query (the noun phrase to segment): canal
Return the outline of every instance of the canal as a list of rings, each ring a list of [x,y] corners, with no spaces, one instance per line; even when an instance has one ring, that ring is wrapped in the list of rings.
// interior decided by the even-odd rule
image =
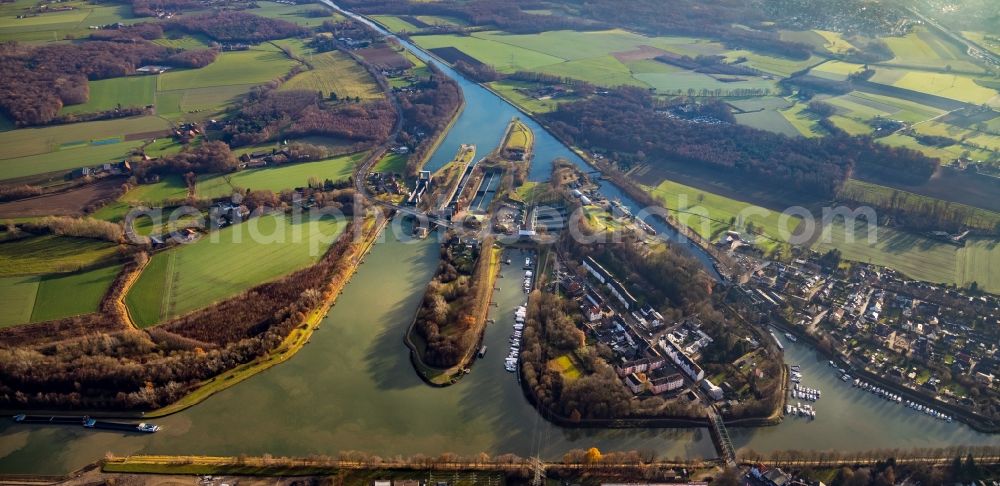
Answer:
[[[429,388],[415,375],[401,338],[437,265],[438,249],[433,239],[413,241],[398,236],[406,231],[388,231],[385,241],[376,245],[307,346],[287,362],[232,387],[183,412],[154,421],[164,430],[150,435],[95,431],[73,426],[25,426],[0,418],[0,473],[60,473],[78,468],[111,452],[118,454],[303,455],[359,450],[385,456],[450,452],[535,455],[555,460],[572,448],[655,451],[659,458],[715,456],[707,429],[642,429],[600,430],[559,428],[543,420],[525,399],[514,376],[502,369],[515,308],[526,300],[520,284],[523,273],[519,266],[504,266],[492,315],[497,321],[487,327],[485,341],[490,351],[459,384],[445,388]],[[765,451],[784,449],[824,449],[863,450],[885,447],[930,447],[995,443],[995,436],[978,433],[959,423],[948,424],[886,402],[840,381],[817,353],[801,344],[785,343],[787,361],[802,366],[805,385],[823,390],[814,422],[790,418],[779,426],[755,429],[729,429],[737,447]],[[518,112],[509,104],[443,66],[448,74],[456,77],[465,92],[467,107],[431,161],[429,169],[449,161],[461,143],[475,143],[484,152],[497,144],[506,124]],[[536,135],[536,153],[531,179],[547,179],[551,160],[561,156],[582,165],[581,160],[533,122],[526,120]]]

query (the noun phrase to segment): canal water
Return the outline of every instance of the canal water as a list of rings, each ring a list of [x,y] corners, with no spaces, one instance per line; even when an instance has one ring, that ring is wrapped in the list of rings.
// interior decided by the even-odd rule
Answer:
[[[391,230],[385,241],[376,245],[309,343],[293,359],[219,393],[186,411],[154,421],[164,429],[153,435],[124,434],[72,426],[25,426],[0,418],[0,473],[64,473],[112,453],[240,455],[244,454],[305,455],[357,450],[381,455],[507,453],[556,459],[572,448],[654,451],[661,458],[715,456],[707,429],[634,429],[612,430],[564,429],[544,421],[525,399],[514,375],[502,369],[515,308],[526,300],[521,288],[523,270],[517,265],[503,267],[496,302],[484,340],[490,351],[457,386],[432,388],[422,383],[413,371],[402,338],[437,264],[438,250],[433,238],[417,241],[396,238]],[[877,398],[839,380],[818,354],[801,344],[785,343],[787,362],[800,364],[805,375],[804,384],[823,391],[815,421],[790,418],[776,427],[729,430],[737,447],[765,451],[784,449],[825,449],[862,450],[884,447],[931,447],[995,442],[996,437],[977,433],[962,424],[947,424]],[[516,109],[443,66],[448,74],[456,77],[465,92],[467,107],[431,162],[431,169],[453,158],[460,143],[475,143],[483,153],[493,148]],[[560,156],[579,163],[583,162],[531,120],[525,120],[536,133],[536,156],[531,176],[533,180],[547,179],[552,158]],[[513,262],[523,261],[514,249]]]
[[[440,61],[406,40],[399,38],[367,19],[342,10],[329,0],[321,0],[326,4],[396,40],[403,46],[423,61],[432,64],[458,83],[463,92],[466,105],[464,110],[435,152],[425,166],[426,170],[435,171],[452,160],[463,144],[475,144],[479,154],[487,154],[495,148],[512,118],[519,117],[534,133],[533,159],[529,172],[529,180],[539,182],[550,179],[553,161],[560,158],[567,160],[588,171],[592,169],[587,163],[547,131],[533,119],[525,115],[508,102],[482,86],[469,80]],[[663,237],[669,240],[685,242],[683,247],[704,265],[708,273],[716,279],[720,278],[709,256],[670,227],[657,218],[643,218]],[[643,207],[610,183],[605,183],[598,191],[609,200],[618,199],[635,214],[642,214]]]

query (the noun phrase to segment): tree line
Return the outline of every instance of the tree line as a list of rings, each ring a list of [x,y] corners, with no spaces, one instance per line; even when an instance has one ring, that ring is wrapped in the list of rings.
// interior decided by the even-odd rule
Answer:
[[[657,111],[655,102],[647,91],[623,86],[607,94],[580,101],[562,104],[554,111],[543,116],[554,132],[571,143],[593,151],[610,153],[614,162],[624,169],[640,164],[665,160],[747,176],[774,187],[786,190],[790,187],[832,198],[855,169],[872,174],[891,174],[911,180],[928,180],[940,162],[909,149],[883,146],[869,137],[853,137],[843,134],[815,139],[786,136],[735,124],[710,125],[689,123],[664,117]]]
[[[403,123],[399,141],[410,147],[416,147],[407,160],[406,171],[408,176],[415,176],[434,146],[437,139],[456,114],[464,99],[459,85],[429,63],[430,77],[413,85],[414,90],[396,94],[403,117]]]
[[[288,21],[263,17],[248,12],[225,10],[208,13],[181,16],[170,22],[170,27],[193,34],[202,34],[220,42],[237,42],[256,43],[307,34],[308,30]]]
[[[264,88],[251,91],[244,102],[225,122],[222,132],[223,139],[234,147],[257,144],[289,136],[324,135],[362,142],[372,142],[385,139],[389,135],[396,120],[396,114],[389,102],[383,99],[358,103],[335,102],[324,99],[318,91],[294,90],[281,91]]]

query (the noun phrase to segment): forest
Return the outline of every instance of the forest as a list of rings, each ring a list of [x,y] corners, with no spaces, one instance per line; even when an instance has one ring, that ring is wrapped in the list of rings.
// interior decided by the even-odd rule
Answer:
[[[305,34],[307,30],[291,22],[258,16],[247,12],[223,10],[209,13],[182,16],[171,22],[170,27],[193,34],[203,34],[219,42],[238,42],[257,43],[265,41],[285,38]]]
[[[415,90],[397,94],[403,117],[403,125],[399,140],[410,147],[416,147],[407,161],[406,171],[408,176],[415,176],[434,146],[435,137],[428,137],[428,134],[437,134],[446,128],[464,101],[461,90],[456,83],[431,65],[429,65],[430,77],[414,85]]]
[[[234,147],[256,144],[276,139],[280,136],[296,136],[323,135],[363,142],[371,142],[385,139],[391,131],[396,119],[396,115],[390,103],[384,99],[360,103],[324,100],[316,91],[294,90],[280,91],[264,88],[252,91],[238,110],[226,120],[222,138]]]
[[[452,233],[441,247],[441,257],[436,274],[428,285],[421,305],[417,312],[413,328],[424,343],[421,359],[425,364],[440,368],[447,368],[459,364],[470,348],[476,345],[479,338],[477,322],[480,317],[477,312],[479,308],[480,286],[488,284],[489,278],[487,274],[490,265],[492,242],[471,242]],[[486,254],[481,253],[483,248],[487,250]]]
[[[817,139],[795,138],[734,124],[702,124],[672,119],[661,114],[657,103],[646,91],[634,88],[619,88],[606,95],[559,105],[558,109],[543,116],[556,134],[570,143],[597,152],[608,153],[623,171],[646,162],[653,165],[662,160],[724,171],[731,175],[749,177],[777,189],[794,189],[833,198],[854,170],[870,175],[900,178],[913,182],[924,182],[933,174],[939,162],[910,149],[889,147],[875,143],[870,137],[853,137],[842,134]]]

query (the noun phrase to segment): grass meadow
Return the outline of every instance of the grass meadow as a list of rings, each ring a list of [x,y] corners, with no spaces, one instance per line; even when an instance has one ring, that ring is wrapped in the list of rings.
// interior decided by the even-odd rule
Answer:
[[[341,233],[346,225],[344,221],[322,220],[313,226],[310,222],[293,223],[291,219],[283,215],[267,215],[225,228],[194,243],[156,254],[126,297],[126,302],[137,323],[142,326],[151,326],[164,319],[189,312],[237,294],[254,286],[280,277],[317,261],[335,237]]]
[[[285,90],[301,89],[322,92],[324,96],[328,96],[331,92],[342,98],[347,97],[358,97],[362,99],[377,99],[383,97],[377,84],[365,68],[346,55],[338,51],[332,51],[318,54],[307,54],[302,57],[314,68],[308,71],[298,74],[283,84],[280,89]]]
[[[358,162],[366,156],[366,151],[353,154],[336,157],[320,161],[296,163],[257,169],[249,169],[230,174],[203,176],[199,178],[196,184],[196,194],[202,198],[217,198],[232,194],[234,188],[257,190],[268,189],[276,192],[285,189],[306,186],[312,176],[322,181],[329,179],[336,181],[347,180],[352,174]]]
[[[70,272],[112,261],[117,257],[117,247],[113,244],[97,240],[62,236],[47,235],[32,237],[0,243],[0,276],[12,276],[66,272]]]
[[[740,220],[740,213],[753,206],[752,204],[725,197],[671,181],[664,181],[655,187],[646,187],[647,191],[665,207],[673,212],[678,221],[692,229],[704,238],[714,241],[726,230],[735,229],[731,221],[748,228],[752,225],[756,232],[762,232],[768,238],[758,238],[757,245],[766,251],[776,247],[776,241],[782,241],[780,212],[758,208],[768,214],[746,213],[746,217]],[[788,219],[787,230],[792,233],[801,221],[798,217]],[[740,232],[746,236],[744,231]]]

